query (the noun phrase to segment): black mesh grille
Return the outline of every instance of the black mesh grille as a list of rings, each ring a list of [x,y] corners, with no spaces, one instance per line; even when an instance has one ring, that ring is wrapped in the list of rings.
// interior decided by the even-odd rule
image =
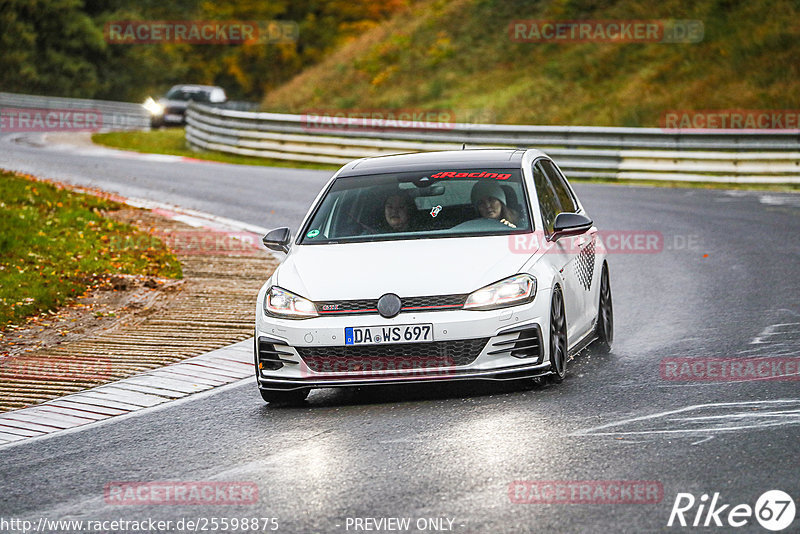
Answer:
[[[392,370],[413,372],[413,370],[468,365],[474,361],[488,342],[488,338],[411,344],[395,344],[360,346],[310,347],[296,347],[297,351],[310,369],[316,372],[327,373],[346,372],[351,373]]]
[[[466,295],[440,295],[438,296],[416,297],[409,297],[402,299],[402,310],[424,308],[458,308],[462,307],[466,300]]]
[[[445,295],[414,297],[406,297],[401,299],[402,305],[401,313],[405,311],[432,311],[454,309],[458,309],[462,307],[466,300],[467,295]],[[360,299],[357,300],[321,301],[315,303],[318,312],[323,315],[345,315],[368,314],[377,314],[377,299]]]
[[[592,242],[585,246],[579,253],[575,263],[576,274],[578,279],[581,284],[587,291],[591,289],[591,285],[593,276],[595,260],[595,250],[594,237],[592,237]]]

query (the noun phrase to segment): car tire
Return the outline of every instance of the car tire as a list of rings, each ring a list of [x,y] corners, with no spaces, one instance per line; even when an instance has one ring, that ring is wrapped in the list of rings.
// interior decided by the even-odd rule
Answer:
[[[261,389],[259,390],[263,400],[268,403],[273,404],[288,404],[292,405],[301,403],[306,399],[310,392],[308,388],[286,391],[265,390]]]
[[[566,367],[568,357],[567,328],[565,315],[563,294],[559,286],[555,286],[551,300],[549,348],[550,360],[550,373],[549,378],[551,382],[560,383],[564,380],[567,371]]]
[[[597,321],[596,322],[596,333],[597,339],[595,343],[596,348],[602,353],[606,353],[610,352],[613,341],[614,334],[613,323],[613,308],[609,277],[608,266],[604,262],[601,278]]]

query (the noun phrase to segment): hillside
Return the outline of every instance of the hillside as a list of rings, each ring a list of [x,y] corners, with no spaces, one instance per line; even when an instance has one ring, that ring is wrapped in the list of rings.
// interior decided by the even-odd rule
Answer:
[[[262,106],[265,110],[301,113],[310,109],[363,109],[414,108],[454,110],[459,120],[475,117],[482,122],[583,125],[658,126],[663,113],[670,110],[734,109],[800,109],[800,2],[784,0],[766,1],[713,0],[646,2],[636,0],[511,2],[498,0],[420,0],[379,26],[338,48],[326,59],[265,96]],[[539,43],[511,42],[509,22],[521,19],[556,20],[611,20],[693,19],[703,21],[705,34],[702,42],[691,44],[644,43]]]

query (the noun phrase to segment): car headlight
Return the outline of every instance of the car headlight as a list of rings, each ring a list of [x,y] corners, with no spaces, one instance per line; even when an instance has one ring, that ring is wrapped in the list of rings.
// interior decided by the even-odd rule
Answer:
[[[302,319],[318,316],[314,303],[309,300],[294,294],[277,286],[273,286],[265,293],[264,304],[264,310],[266,314],[289,319]]]
[[[162,115],[164,112],[164,106],[157,102],[151,97],[148,97],[144,103],[143,106],[151,115],[158,116]]]
[[[526,274],[518,274],[475,291],[468,296],[464,305],[464,309],[481,310],[491,310],[523,304],[533,300],[536,293],[536,280],[533,276]]]

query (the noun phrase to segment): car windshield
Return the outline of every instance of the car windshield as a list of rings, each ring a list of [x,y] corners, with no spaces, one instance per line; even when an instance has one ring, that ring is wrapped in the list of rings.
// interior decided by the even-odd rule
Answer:
[[[313,244],[493,235],[532,231],[532,227],[526,194],[519,169],[489,169],[481,168],[453,170],[444,167],[423,171],[337,178],[302,231],[301,244]]]
[[[204,90],[180,88],[173,88],[167,93],[166,97],[168,100],[183,101],[210,102],[211,90]]]

